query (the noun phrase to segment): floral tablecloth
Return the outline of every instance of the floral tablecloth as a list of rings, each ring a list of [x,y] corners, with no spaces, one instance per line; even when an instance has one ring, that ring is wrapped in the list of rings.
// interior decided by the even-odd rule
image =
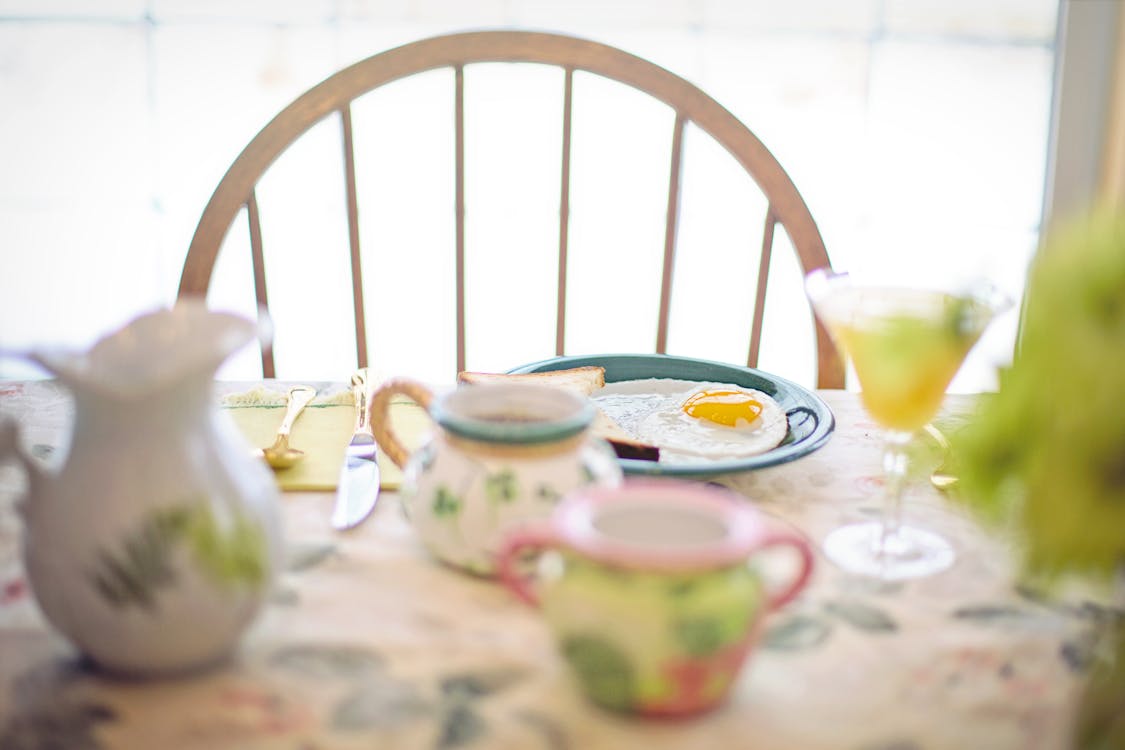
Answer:
[[[1016,581],[1010,549],[924,482],[913,487],[907,515],[951,537],[959,557],[951,571],[920,581],[885,586],[847,577],[821,558],[812,584],[797,602],[772,617],[728,704],[711,714],[678,722],[642,721],[611,715],[587,704],[571,682],[540,618],[495,583],[464,575],[431,561],[416,539],[393,493],[384,493],[373,516],[356,531],[337,535],[328,525],[332,497],[325,493],[289,493],[283,497],[289,566],[264,613],[247,634],[235,659],[210,671],[165,681],[125,681],[100,675],[45,625],[23,576],[19,555],[19,524],[12,505],[25,486],[21,473],[12,465],[0,467],[0,750],[52,748],[542,748],[549,750],[608,748],[841,748],[859,750],[916,750],[946,748],[1063,748],[1093,647],[1094,626],[1106,607],[1076,592],[1048,597]],[[836,432],[826,447],[792,464],[720,479],[765,512],[806,532],[815,542],[842,523],[879,512],[879,453],[875,431],[852,392],[821,392],[837,418]],[[29,451],[48,458],[64,440],[71,407],[67,395],[52,382],[0,383],[0,414],[18,418]],[[970,402],[951,397],[944,418],[953,420]]]

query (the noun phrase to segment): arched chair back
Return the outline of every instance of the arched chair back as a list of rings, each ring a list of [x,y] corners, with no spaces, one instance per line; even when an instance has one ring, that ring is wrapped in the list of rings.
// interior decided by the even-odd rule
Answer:
[[[453,159],[455,233],[450,255],[455,268],[455,358],[457,370],[466,369],[466,292],[465,67],[480,63],[533,63],[561,67],[562,143],[557,179],[559,186],[557,255],[549,260],[557,269],[555,342],[549,353],[566,354],[568,307],[582,300],[568,300],[568,255],[571,249],[570,226],[573,106],[575,73],[589,73],[632,87],[664,103],[674,111],[668,169],[658,310],[654,327],[653,351],[667,352],[681,195],[684,133],[689,123],[709,135],[731,155],[757,185],[767,202],[759,245],[746,250],[759,253],[757,276],[748,286],[755,294],[744,363],[756,368],[760,350],[767,289],[777,226],[785,229],[802,273],[830,264],[823,240],[801,194],[773,155],[739,119],[692,83],[646,60],[604,44],[556,34],[508,31],[490,31],[447,35],[415,42],[377,54],[339,71],[299,97],[276,116],[242,151],[214,191],[192,238],[182,274],[178,295],[207,295],[218,253],[238,215],[246,211],[256,299],[259,307],[268,309],[264,245],[257,186],[264,172],[309,129],[329,116],[338,119],[344,153],[343,176],[351,270],[356,359],[359,366],[369,365],[368,320],[364,292],[352,106],[357,98],[379,87],[422,72],[445,68],[453,70],[454,150]],[[815,331],[818,387],[843,388],[843,364],[820,322],[810,315]],[[265,377],[276,376],[272,349],[262,350],[262,367]]]

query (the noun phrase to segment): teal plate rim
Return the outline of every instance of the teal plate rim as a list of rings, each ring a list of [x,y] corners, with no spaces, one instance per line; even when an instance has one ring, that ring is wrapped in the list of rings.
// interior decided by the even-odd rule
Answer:
[[[787,434],[781,444],[772,450],[748,458],[697,464],[661,464],[656,462],[619,458],[623,472],[634,475],[704,477],[754,470],[788,463],[816,451],[828,441],[835,428],[835,418],[827,404],[812,391],[791,381],[753,368],[708,360],[661,354],[604,354],[560,356],[523,365],[509,370],[510,374],[534,373],[589,366],[604,367],[606,382],[652,378],[663,378],[730,383],[763,391],[776,400],[786,413],[788,420]]]

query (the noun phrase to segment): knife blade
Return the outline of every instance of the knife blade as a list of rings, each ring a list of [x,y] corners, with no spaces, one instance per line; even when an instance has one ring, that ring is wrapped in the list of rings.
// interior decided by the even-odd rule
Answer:
[[[345,530],[355,527],[368,517],[376,505],[380,487],[380,475],[377,459],[377,448],[370,422],[369,403],[372,390],[367,369],[362,367],[351,377],[351,385],[355,407],[355,424],[352,437],[346,449],[344,462],[341,470],[331,524],[336,530]]]

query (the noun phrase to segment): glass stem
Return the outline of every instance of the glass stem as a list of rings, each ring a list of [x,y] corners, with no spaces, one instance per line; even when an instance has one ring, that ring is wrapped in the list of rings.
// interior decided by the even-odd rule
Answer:
[[[907,449],[913,437],[913,433],[905,431],[889,430],[885,433],[884,440],[883,469],[884,473],[884,502],[882,530],[878,544],[878,554],[883,555],[895,555],[901,545],[897,544],[902,523],[902,508],[907,472]]]

